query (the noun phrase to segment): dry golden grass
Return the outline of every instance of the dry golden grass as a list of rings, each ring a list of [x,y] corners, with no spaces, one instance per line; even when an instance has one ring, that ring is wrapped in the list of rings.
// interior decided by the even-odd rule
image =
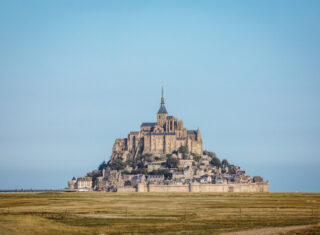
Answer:
[[[320,194],[302,193],[293,193],[233,194],[213,193],[209,194],[195,193],[181,193],[169,194],[137,193],[120,194],[114,193],[11,193],[9,194],[0,194],[0,234],[129,234],[153,233],[174,234],[211,234],[232,231],[269,227],[279,227],[295,225],[315,224],[320,222]]]

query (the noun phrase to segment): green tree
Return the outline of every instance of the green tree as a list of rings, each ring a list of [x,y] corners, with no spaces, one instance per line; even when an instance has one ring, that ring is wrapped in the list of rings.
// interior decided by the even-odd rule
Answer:
[[[98,170],[102,171],[103,169],[107,167],[107,163],[104,161],[99,165]]]
[[[189,152],[188,151],[186,147],[187,146],[180,146],[178,150],[178,152],[185,154]]]
[[[199,162],[199,161],[201,158],[201,156],[194,156],[194,160],[197,162]]]
[[[94,170],[91,172],[87,173],[86,177],[87,176],[88,177],[92,177],[93,186],[95,186],[97,177],[101,176],[102,175],[100,170],[96,169],[98,170]]]
[[[168,158],[172,157],[172,154],[166,154],[167,159]]]
[[[211,161],[211,164],[214,166],[218,167],[222,167],[222,165],[220,159],[218,157],[214,156]]]
[[[225,166],[229,167],[227,166],[229,166],[229,162],[225,159],[222,160],[222,165]]]
[[[213,152],[208,152],[208,154],[206,154],[212,158],[216,157],[216,154]]]
[[[177,168],[179,163],[179,159],[170,157],[171,158],[167,158],[166,164],[168,168]]]
[[[145,162],[139,161],[137,164],[138,169],[140,169],[144,168],[145,164],[143,163]]]
[[[116,159],[112,161],[110,165],[111,170],[122,170],[124,167],[122,161],[120,159]]]

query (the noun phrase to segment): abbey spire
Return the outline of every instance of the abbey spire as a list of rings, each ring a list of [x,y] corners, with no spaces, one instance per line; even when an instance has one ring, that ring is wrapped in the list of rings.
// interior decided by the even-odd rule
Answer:
[[[161,101],[161,105],[159,109],[158,114],[167,114],[167,111],[165,107],[164,98],[163,85],[162,88],[162,92]]]

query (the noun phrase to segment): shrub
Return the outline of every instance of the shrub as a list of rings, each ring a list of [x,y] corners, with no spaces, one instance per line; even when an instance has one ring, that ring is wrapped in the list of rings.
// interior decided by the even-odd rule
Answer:
[[[110,165],[111,170],[122,170],[124,167],[122,161],[119,159],[115,159],[115,161],[114,159]]]
[[[179,146],[178,152],[183,153],[184,154],[188,152],[187,148],[185,147],[187,146],[181,146],[180,148]]]

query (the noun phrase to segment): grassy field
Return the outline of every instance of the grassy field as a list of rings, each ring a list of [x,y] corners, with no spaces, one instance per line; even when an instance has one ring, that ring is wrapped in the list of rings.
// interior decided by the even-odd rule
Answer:
[[[170,194],[134,193],[130,194],[104,193],[5,193],[0,195],[0,234],[135,234],[148,233],[178,234],[218,234],[222,232],[237,231],[256,228],[289,226],[296,225],[316,224],[320,222],[320,194],[302,193],[288,193],[238,194],[234,193],[230,194],[217,193],[213,194],[183,193]],[[319,234],[319,225],[313,228],[314,234]]]

